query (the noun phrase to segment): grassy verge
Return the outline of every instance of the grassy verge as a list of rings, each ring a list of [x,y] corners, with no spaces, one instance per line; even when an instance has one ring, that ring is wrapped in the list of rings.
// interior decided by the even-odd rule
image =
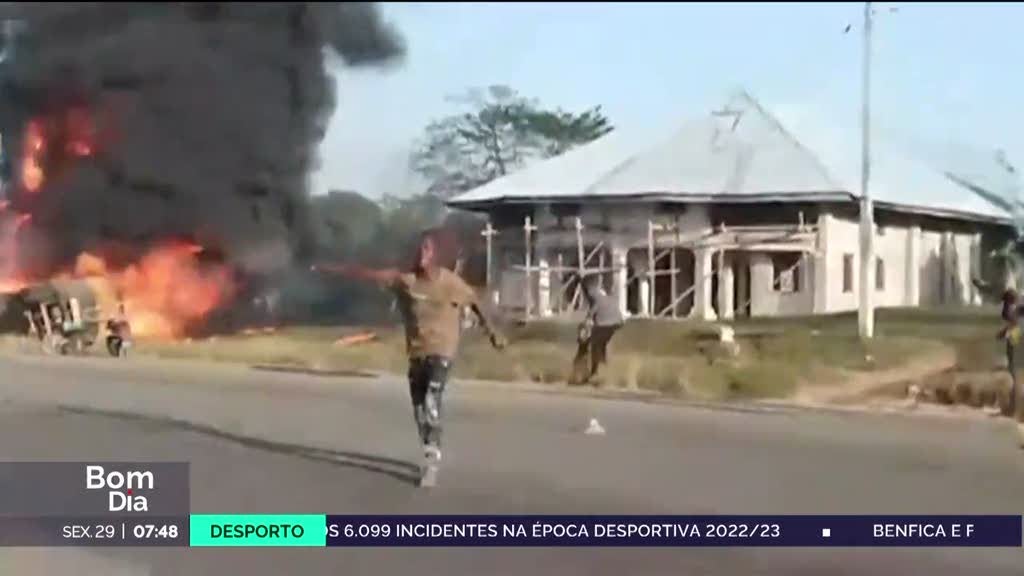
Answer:
[[[889,369],[943,346],[954,348],[962,370],[990,369],[999,364],[1001,349],[993,337],[998,325],[997,314],[989,309],[964,310],[880,310],[877,316],[876,339],[866,344],[857,337],[856,314],[808,318],[744,320],[734,324],[738,353],[725,349],[718,341],[717,326],[702,323],[647,320],[630,321],[612,340],[609,363],[600,379],[603,386],[657,391],[669,395],[701,399],[717,399],[789,396],[798,386],[837,385],[852,374]],[[404,340],[398,327],[377,328],[377,340],[350,346],[335,345],[335,340],[360,329],[296,327],[265,334],[223,336],[188,342],[139,342],[137,353],[170,358],[192,358],[259,365],[288,366],[329,371],[368,370],[398,373],[405,371]],[[576,347],[574,323],[539,322],[505,329],[511,345],[504,353],[494,352],[476,330],[467,332],[456,368],[457,378],[564,383],[567,379]]]
[[[1000,351],[991,336],[996,328],[991,309],[976,310],[879,310],[875,340],[864,344],[857,336],[855,315],[742,321],[734,324],[739,352],[733,355],[718,343],[717,327],[703,323],[638,320],[628,323],[613,339],[609,363],[601,377],[602,386],[651,390],[675,396],[710,399],[789,396],[798,386],[841,383],[850,374],[889,369],[941,345],[952,346],[965,366],[994,365]],[[377,341],[345,347],[332,344],[341,336],[353,332],[352,328],[289,328],[267,335],[235,335],[190,342],[140,344],[140,352],[161,356],[302,367],[323,370],[372,370],[400,373],[405,369],[402,334],[396,328],[379,329]],[[565,383],[576,347],[574,323],[538,322],[506,329],[511,345],[504,353],[493,352],[479,333],[471,330],[466,335],[455,373],[458,378]]]

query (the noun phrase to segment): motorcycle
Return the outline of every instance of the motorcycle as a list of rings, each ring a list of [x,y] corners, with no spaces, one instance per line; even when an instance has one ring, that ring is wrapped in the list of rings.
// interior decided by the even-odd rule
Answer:
[[[106,338],[106,343],[107,349],[111,356],[120,358],[127,357],[131,344],[131,340],[124,335],[126,330],[126,323],[115,320],[111,320],[107,322],[108,334]]]

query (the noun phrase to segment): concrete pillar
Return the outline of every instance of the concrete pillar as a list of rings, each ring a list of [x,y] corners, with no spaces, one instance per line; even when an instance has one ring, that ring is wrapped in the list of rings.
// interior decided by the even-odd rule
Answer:
[[[774,268],[772,260],[768,254],[760,253],[750,254],[751,296],[751,317],[774,316],[778,314],[777,307],[777,299],[774,292],[773,284]]]
[[[507,280],[505,276],[508,262],[506,249],[500,244],[496,242],[494,246],[495,252],[492,261],[492,272],[491,285],[489,286],[490,298],[491,303],[497,308],[501,307],[504,301],[504,293]]]
[[[982,272],[983,265],[982,260],[982,236],[979,232],[972,237],[971,250],[971,260],[969,284],[971,297],[971,304],[975,306],[979,306],[983,304],[982,295],[973,282],[974,278],[981,279],[983,275]]]
[[[942,281],[943,290],[942,295],[942,303],[945,304],[955,303],[955,282],[958,275],[953,256],[955,252],[955,246],[953,242],[953,237],[951,232],[943,232],[941,236],[941,248],[942,270],[943,274]]]
[[[736,296],[736,308],[748,306],[750,296],[748,288],[749,264],[748,258],[744,257],[734,262],[734,272],[736,276],[736,282],[738,289]],[[738,313],[742,314],[742,310],[737,310]]]
[[[537,288],[538,292],[537,305],[537,312],[542,317],[550,317],[552,312],[551,307],[551,276],[550,267],[547,254],[542,254],[538,262],[538,279]]]
[[[647,317],[651,316],[651,312],[652,304],[651,299],[650,280],[647,274],[648,262],[646,251],[634,250],[628,259],[633,270],[633,274],[637,281],[638,291],[638,316]]]
[[[644,317],[652,317],[652,305],[650,295],[650,283],[647,277],[645,276],[638,279],[639,285],[639,303],[640,315]]]
[[[720,271],[718,287],[718,311],[720,318],[729,320],[734,318],[734,314],[736,303],[734,299],[734,275],[733,262],[732,258],[728,256],[722,260],[723,265]]]
[[[828,313],[831,309],[829,295],[830,286],[829,281],[829,258],[830,254],[829,243],[829,233],[833,216],[827,213],[821,213],[818,218],[817,227],[816,254],[813,260],[814,277],[813,288],[814,292],[813,299],[813,309],[816,314]],[[841,276],[838,281],[842,281]]]
[[[713,250],[709,248],[695,249],[695,267],[694,280],[695,284],[694,297],[694,304],[691,314],[691,318],[709,321],[716,320],[716,315],[712,306],[712,290]]]
[[[801,300],[806,302],[807,309],[803,312],[809,314],[813,313],[813,293],[815,282],[815,275],[813,265],[813,258],[812,254],[802,253],[800,264],[795,272],[799,274],[800,284]]]
[[[904,306],[916,307],[920,305],[921,247],[921,231],[920,226],[913,226],[908,231],[907,237],[905,281],[905,287]]]
[[[617,299],[619,307],[623,317],[628,317],[627,285],[628,281],[628,269],[627,250],[619,245],[613,245],[611,250],[612,254],[612,260],[615,271],[614,270],[613,292]]]

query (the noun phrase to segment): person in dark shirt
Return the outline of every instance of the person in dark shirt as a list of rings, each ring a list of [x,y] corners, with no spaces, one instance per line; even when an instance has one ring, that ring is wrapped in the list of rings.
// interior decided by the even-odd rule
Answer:
[[[1004,324],[997,336],[1005,342],[1007,366],[1011,379],[1011,387],[1009,401],[1009,412],[1011,416],[1016,416],[1016,411],[1018,388],[1018,382],[1015,358],[1017,349],[1021,341],[1021,334],[1020,319],[1022,307],[1019,301],[1019,295],[1015,289],[1010,288],[1003,293],[1001,316]]]
[[[583,297],[587,307],[586,317],[579,328],[578,347],[573,366],[573,371],[570,384],[585,384],[591,382],[599,371],[601,366],[607,363],[607,354],[608,346],[613,336],[624,323],[624,319],[616,299],[606,293],[601,286],[599,276],[581,279]]]

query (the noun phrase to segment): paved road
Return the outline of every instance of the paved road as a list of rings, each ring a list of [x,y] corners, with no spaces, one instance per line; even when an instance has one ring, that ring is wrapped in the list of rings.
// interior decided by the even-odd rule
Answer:
[[[445,470],[440,488],[427,492],[413,486],[411,468],[418,453],[403,384],[392,380],[323,378],[190,363],[0,356],[0,449],[5,459],[108,459],[189,460],[192,464],[192,507],[195,512],[284,513],[628,513],[736,514],[809,513],[1021,513],[1024,509],[1024,454],[1016,446],[1011,424],[999,420],[923,418],[781,410],[760,412],[684,407],[503,391],[476,386],[456,386],[451,396]],[[516,574],[671,574],[676,575],[835,574],[1020,574],[1024,556],[1020,550],[918,549],[872,550],[735,549],[671,550],[575,549],[329,550],[325,549],[61,550],[7,550],[0,550],[0,573],[7,574]],[[588,436],[581,432],[591,417],[599,418],[608,435]]]

